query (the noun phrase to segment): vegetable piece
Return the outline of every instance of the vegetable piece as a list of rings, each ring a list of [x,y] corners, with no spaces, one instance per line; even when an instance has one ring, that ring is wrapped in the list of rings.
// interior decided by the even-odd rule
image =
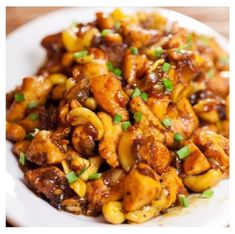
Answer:
[[[119,68],[115,68],[113,71],[114,75],[118,76],[119,78],[122,74],[122,72]]]
[[[84,51],[75,52],[73,55],[73,56],[75,59],[87,56],[88,55],[88,51],[86,50],[82,50]]]
[[[141,91],[137,88],[136,87],[131,96],[132,99],[136,97],[141,95]]]
[[[200,197],[203,198],[209,198],[213,197],[214,193],[214,191],[210,189],[208,189],[204,191],[203,192]]]
[[[178,194],[178,199],[181,205],[181,206],[185,207],[185,208],[189,206],[189,202],[188,197],[187,197],[183,194]]]
[[[148,97],[148,94],[145,92],[141,92],[140,97],[145,101],[147,101]]]
[[[135,112],[134,114],[134,118],[137,123],[139,123],[140,122],[142,117],[142,113],[140,112]]]
[[[26,155],[25,154],[21,152],[19,156],[19,162],[23,167],[25,165],[26,161]]]
[[[170,127],[172,123],[172,120],[169,118],[165,118],[162,120],[162,124],[166,127]]]
[[[95,180],[100,178],[102,174],[100,173],[94,173],[90,175],[89,174],[88,180]]]
[[[179,133],[175,133],[174,136],[174,140],[178,142],[180,142],[184,140],[184,139],[183,135]]]
[[[173,85],[171,80],[167,79],[163,79],[163,84],[166,90],[170,92],[174,91],[173,90]]]
[[[35,121],[39,119],[39,115],[36,113],[32,113],[29,115],[29,119],[33,121]]]
[[[77,196],[84,197],[86,193],[86,183],[82,180],[79,178],[77,180],[70,184],[70,187],[79,195]]]
[[[188,146],[187,145],[185,146],[176,152],[180,159],[183,159],[190,155],[190,150]]]
[[[168,63],[166,62],[164,63],[163,63],[162,67],[162,71],[167,72],[165,73],[169,72],[169,71],[171,67],[172,66]]]
[[[117,201],[111,201],[103,205],[102,210],[102,212],[106,221],[113,224],[120,224],[124,222],[125,220],[125,216],[122,210],[122,203]]]
[[[122,118],[122,116],[118,114],[116,114],[113,119],[114,123],[116,123],[117,125],[117,123],[121,122]]]
[[[38,107],[38,102],[36,101],[31,101],[28,105],[28,109],[32,109]]]
[[[120,22],[116,22],[114,26],[116,30],[119,30],[121,25],[121,23]]]
[[[138,49],[136,47],[132,47],[130,48],[131,54],[136,55],[138,54]]]
[[[102,29],[101,36],[104,37],[108,35],[108,34],[112,34],[113,32],[113,30],[109,29],[104,29],[103,31]]]
[[[163,51],[162,47],[160,47],[156,48],[153,52],[154,56],[158,58],[162,55]]]
[[[73,183],[74,182],[79,178],[74,171],[69,172],[67,175],[66,173],[66,177],[67,179],[69,184]]]
[[[23,93],[16,93],[15,96],[15,101],[19,103],[19,102],[23,102],[25,100],[24,95]]]
[[[125,132],[129,130],[127,129],[131,126],[131,122],[129,121],[125,121],[127,122],[123,122],[121,126],[122,126],[123,131],[125,131]]]

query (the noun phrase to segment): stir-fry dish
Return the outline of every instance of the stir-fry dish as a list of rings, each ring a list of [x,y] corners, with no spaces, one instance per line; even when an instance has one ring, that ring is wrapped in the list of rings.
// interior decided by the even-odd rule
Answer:
[[[199,193],[199,199],[211,198],[214,192],[212,187],[229,176],[229,83],[228,76],[229,70],[228,55],[219,45],[213,37],[198,34],[181,27],[177,22],[170,22],[158,13],[139,12],[133,15],[127,15],[119,8],[108,14],[97,12],[95,21],[85,24],[73,23],[64,31],[44,37],[41,44],[47,52],[47,58],[37,74],[23,79],[22,84],[6,95],[7,106],[6,138],[14,143],[13,152],[18,158],[20,167],[24,173],[25,184],[36,194],[46,200],[54,207],[77,215],[96,216],[103,214],[106,221],[113,224],[130,223],[142,223],[167,212],[168,208],[175,206],[188,207],[190,203],[189,194]]]

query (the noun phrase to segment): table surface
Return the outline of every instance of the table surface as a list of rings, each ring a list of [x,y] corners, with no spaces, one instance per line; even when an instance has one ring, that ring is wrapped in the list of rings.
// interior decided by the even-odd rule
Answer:
[[[219,33],[229,39],[229,9],[226,7],[165,7],[168,9],[174,10],[189,16],[198,20],[204,23],[214,29]],[[8,34],[16,29],[22,25],[38,17],[46,14],[53,11],[61,9],[63,7],[6,7],[6,34]],[[8,223],[6,223],[7,228],[12,226]]]
[[[204,23],[214,29],[219,33],[229,39],[229,7],[166,7],[166,8],[174,10],[194,18]],[[13,31],[20,26],[38,17],[48,13],[62,8],[63,7],[7,7],[6,12],[6,20],[7,18],[6,27],[6,32],[7,34]]]

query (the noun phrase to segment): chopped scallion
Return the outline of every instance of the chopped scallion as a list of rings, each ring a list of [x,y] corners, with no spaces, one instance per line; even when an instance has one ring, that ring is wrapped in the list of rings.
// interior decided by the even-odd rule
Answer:
[[[26,161],[26,155],[25,154],[21,152],[19,156],[19,162],[23,167],[25,165]]]
[[[182,140],[184,139],[183,135],[182,135],[179,133],[175,133],[174,136],[174,140],[178,142],[184,141]]]
[[[31,101],[28,105],[28,109],[32,109],[37,107],[38,106],[38,102],[36,101]]]
[[[21,102],[25,100],[24,95],[23,93],[16,93],[15,96],[15,101],[17,102]]]
[[[32,113],[28,116],[30,120],[35,121],[39,119],[39,115],[36,113]]]
[[[141,95],[141,91],[137,88],[135,88],[131,96],[132,99],[136,97]]]
[[[137,123],[139,123],[140,122],[142,117],[142,113],[140,112],[135,112],[134,114],[134,118]]]
[[[74,171],[72,171],[67,174],[66,175],[67,180],[69,184],[73,183],[74,182],[78,179],[78,177]]]
[[[115,68],[113,71],[114,74],[119,77],[122,75],[122,71],[118,68]]]
[[[147,101],[148,97],[148,94],[145,92],[141,92],[140,97],[145,101]]]
[[[113,30],[109,29],[104,29],[103,31],[102,29],[101,36],[104,37],[108,35],[108,34],[112,34],[113,32]]]
[[[163,84],[166,90],[170,92],[174,91],[173,90],[173,84],[171,80],[167,79],[163,79]]]
[[[130,121],[127,121],[123,123],[122,126],[122,130],[126,132],[131,125]]]
[[[181,206],[185,207],[185,208],[189,206],[189,201],[188,197],[187,197],[183,194],[178,194],[178,199],[181,205]]]
[[[84,51],[75,52],[73,55],[73,56],[75,59],[87,56],[88,55],[88,51],[86,50],[82,50]]]
[[[165,118],[162,120],[162,124],[166,127],[170,127],[172,123],[172,120],[169,118]]]
[[[133,55],[137,55],[138,53],[138,49],[135,47],[131,47],[130,50]]]
[[[95,180],[100,178],[101,177],[101,173],[94,173],[90,175],[89,174],[88,180]]]
[[[153,52],[154,56],[158,58],[162,55],[163,51],[162,47],[160,47],[156,48]]]
[[[117,113],[114,117],[113,121],[115,121],[113,122],[117,124],[121,122],[122,118],[122,116],[118,114]]]
[[[183,147],[176,152],[180,159],[183,159],[190,155],[190,151],[189,146],[187,146],[187,145]]]
[[[121,25],[121,23],[120,22],[116,22],[114,26],[116,30],[119,30]]]
[[[205,190],[203,193],[202,193],[200,197],[203,198],[210,198],[214,195],[214,191],[210,189]]]
[[[162,71],[166,72],[170,72],[169,71],[171,67],[172,66],[168,63],[167,62],[163,63],[162,67]]]

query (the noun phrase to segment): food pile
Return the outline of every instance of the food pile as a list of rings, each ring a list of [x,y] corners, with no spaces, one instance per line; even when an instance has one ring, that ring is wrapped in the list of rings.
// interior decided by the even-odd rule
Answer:
[[[229,83],[228,76],[229,66],[227,53],[220,47],[214,38],[197,34],[179,26],[176,22],[172,23],[158,13],[139,12],[133,15],[126,15],[119,8],[107,15],[101,12],[96,13],[96,20],[86,24],[74,23],[62,32],[45,37],[41,43],[47,52],[47,59],[36,75],[24,78],[22,84],[6,95],[7,106],[6,138],[14,143],[13,151],[19,159],[19,164],[24,173],[24,180],[29,188],[59,210],[63,210],[79,215],[96,216],[102,213],[107,222],[117,224],[125,222],[132,223],[142,223],[156,216],[164,214],[172,206],[189,207],[188,195],[194,192],[202,193],[201,198],[210,198],[213,194],[212,187],[229,175]]]

